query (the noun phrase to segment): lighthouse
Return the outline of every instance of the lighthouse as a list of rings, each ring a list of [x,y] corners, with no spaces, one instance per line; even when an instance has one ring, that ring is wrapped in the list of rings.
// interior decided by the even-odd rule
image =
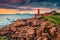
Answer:
[[[36,19],[40,18],[40,10],[39,8],[36,15],[35,13],[35,18],[38,18]]]

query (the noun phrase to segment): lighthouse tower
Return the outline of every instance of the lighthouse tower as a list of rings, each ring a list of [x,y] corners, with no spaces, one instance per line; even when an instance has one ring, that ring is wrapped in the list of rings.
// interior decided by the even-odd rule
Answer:
[[[40,18],[40,10],[39,8],[37,14],[35,14],[35,18],[38,18],[36,19]]]

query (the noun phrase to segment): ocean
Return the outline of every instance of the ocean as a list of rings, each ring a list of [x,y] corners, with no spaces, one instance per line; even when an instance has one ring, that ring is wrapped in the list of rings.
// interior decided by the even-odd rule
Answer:
[[[30,18],[36,16],[33,14],[1,14],[0,17],[0,28],[10,24],[14,21],[18,19],[25,19]]]

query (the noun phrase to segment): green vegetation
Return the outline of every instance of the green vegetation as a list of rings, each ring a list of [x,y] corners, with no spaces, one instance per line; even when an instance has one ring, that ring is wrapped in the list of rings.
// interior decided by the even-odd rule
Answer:
[[[0,40],[3,40],[3,38],[0,38]]]
[[[60,15],[60,13],[57,13],[57,12],[53,15]]]
[[[53,14],[55,15],[48,16],[44,16],[44,19],[46,19],[56,24],[56,25],[60,25],[60,14]]]

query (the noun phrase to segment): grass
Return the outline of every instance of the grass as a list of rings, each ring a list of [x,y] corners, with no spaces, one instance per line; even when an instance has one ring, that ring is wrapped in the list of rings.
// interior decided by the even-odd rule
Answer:
[[[0,40],[3,40],[3,38],[0,38]]]
[[[46,19],[58,25],[60,25],[60,15],[52,15],[50,16],[44,16],[44,19]]]

